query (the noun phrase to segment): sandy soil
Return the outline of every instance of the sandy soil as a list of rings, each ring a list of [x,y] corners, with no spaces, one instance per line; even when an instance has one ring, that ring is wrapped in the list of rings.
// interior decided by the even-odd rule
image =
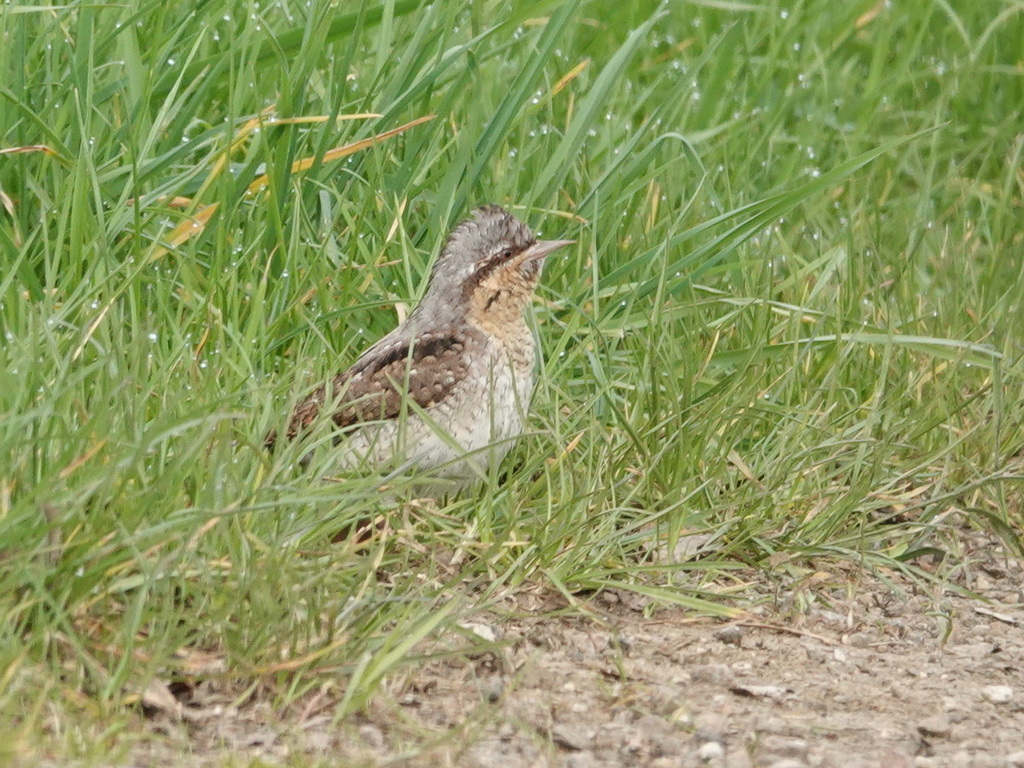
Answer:
[[[464,626],[465,632],[496,641],[491,650],[468,657],[435,658],[401,679],[390,679],[364,715],[335,724],[336,689],[329,687],[282,713],[258,702],[236,710],[219,705],[217,692],[202,685],[177,691],[186,716],[156,709],[147,726],[161,737],[138,745],[129,757],[137,765],[232,764],[254,758],[271,765],[462,766],[473,768],[749,766],[1024,766],[1024,568],[993,541],[974,534],[960,562],[938,587],[890,573],[869,577],[829,566],[783,583],[752,573],[748,595],[758,591],[773,598],[738,621],[695,619],[678,609],[656,608],[634,594],[620,591],[584,596],[570,609],[556,596],[517,595],[514,620],[484,616]],[[431,655],[465,643],[465,637],[452,633],[421,650]]]

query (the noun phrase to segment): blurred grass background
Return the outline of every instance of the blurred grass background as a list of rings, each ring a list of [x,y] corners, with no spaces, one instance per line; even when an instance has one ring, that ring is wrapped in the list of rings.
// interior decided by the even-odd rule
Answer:
[[[1024,89],[1024,6],[1017,2],[614,2],[607,0],[508,2],[202,0],[0,7],[0,571],[0,715],[13,759],[48,754],[107,760],[128,731],[148,680],[175,678],[198,653],[216,657],[244,693],[259,689],[287,703],[331,679],[339,690],[338,718],[363,706],[386,677],[415,662],[414,644],[530,586],[575,593],[615,585],[712,613],[746,604],[741,568],[790,582],[830,562],[924,574],[915,558],[944,553],[939,578],[961,566],[950,530],[967,525],[991,530],[1020,552]],[[575,237],[579,244],[547,266],[535,316],[543,358],[530,429],[493,482],[442,507],[388,504],[370,477],[323,483],[317,468],[295,469],[296,449],[266,455],[261,438],[309,388],[349,363],[420,295],[431,260],[451,225],[481,203],[502,203],[547,237]],[[361,548],[329,541],[335,531],[364,516],[385,515],[390,528]]]

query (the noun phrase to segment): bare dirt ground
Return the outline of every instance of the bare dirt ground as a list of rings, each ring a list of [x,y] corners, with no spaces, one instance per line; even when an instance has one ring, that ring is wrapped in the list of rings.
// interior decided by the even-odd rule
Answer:
[[[493,650],[471,656],[436,658],[401,679],[390,679],[365,714],[338,725],[333,715],[339,693],[328,687],[282,714],[258,703],[235,709],[217,707],[218,692],[198,686],[183,703],[197,712],[217,710],[218,717],[191,716],[174,723],[161,712],[148,725],[159,738],[141,743],[129,756],[136,765],[221,765],[253,760],[266,765],[463,766],[470,768],[569,768],[710,766],[796,768],[809,766],[1024,766],[1024,568],[991,539],[973,533],[957,554],[960,563],[938,587],[892,573],[870,576],[830,566],[771,584],[754,572],[744,592],[773,596],[741,619],[728,622],[693,618],[678,609],[656,608],[628,591],[584,596],[568,610],[563,599],[549,596],[517,596],[515,621],[485,617],[465,626],[468,632],[497,639]],[[465,639],[452,635],[421,650],[437,654]]]

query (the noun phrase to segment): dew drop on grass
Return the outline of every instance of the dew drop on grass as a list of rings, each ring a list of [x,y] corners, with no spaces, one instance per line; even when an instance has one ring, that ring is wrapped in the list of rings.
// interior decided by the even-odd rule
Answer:
[[[781,9],[780,12],[780,18],[784,20],[788,18],[790,12],[786,9]]]

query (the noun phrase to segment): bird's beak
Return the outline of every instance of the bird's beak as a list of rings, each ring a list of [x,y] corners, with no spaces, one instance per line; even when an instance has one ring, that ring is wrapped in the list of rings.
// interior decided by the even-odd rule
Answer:
[[[541,260],[558,248],[575,243],[575,240],[553,240],[549,241],[539,241],[535,243],[523,252],[521,262]]]

